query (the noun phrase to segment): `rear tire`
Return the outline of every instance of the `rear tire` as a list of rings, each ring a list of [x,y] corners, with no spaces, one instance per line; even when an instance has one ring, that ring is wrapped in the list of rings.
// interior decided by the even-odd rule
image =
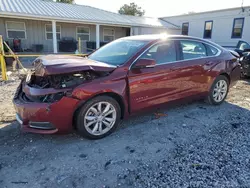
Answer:
[[[92,99],[83,105],[79,111],[77,118],[76,126],[77,130],[80,134],[86,138],[91,139],[100,139],[105,137],[111,134],[118,127],[121,117],[121,110],[119,105],[117,101],[111,97],[107,96],[99,96]]]
[[[207,98],[207,100],[210,104],[215,105],[221,105],[219,104],[223,103],[227,96],[229,89],[229,81],[226,76],[220,75],[215,80],[210,89],[209,94]]]

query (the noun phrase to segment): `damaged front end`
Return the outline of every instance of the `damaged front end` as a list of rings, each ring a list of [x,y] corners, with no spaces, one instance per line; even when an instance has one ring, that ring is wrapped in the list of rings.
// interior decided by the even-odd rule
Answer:
[[[44,76],[36,75],[35,72],[31,73],[26,77],[26,81],[25,81],[28,87],[33,89],[33,91],[37,91],[40,90],[40,92],[32,92],[33,95],[30,95],[30,89],[26,93],[26,99],[30,102],[38,102],[51,103],[60,100],[63,96],[68,95],[69,95],[69,92],[73,90],[73,88],[82,84],[93,80],[100,77],[107,75],[107,73],[98,72],[90,71],[80,71],[78,72],[55,75],[48,75]]]
[[[76,57],[66,58],[66,62],[64,56],[58,56],[57,59],[48,56],[45,58],[39,58],[35,60],[33,64],[35,68],[27,75],[25,83],[28,87],[24,87],[25,99],[29,102],[35,102],[50,103],[55,102],[59,100],[64,96],[69,96],[73,89],[78,86],[82,84],[86,83],[98,78],[104,77],[110,74],[116,67],[107,65],[107,64],[92,61],[87,59]]]
[[[21,125],[24,131],[29,132],[47,134],[51,134],[57,132],[66,132],[72,129],[72,121],[76,108],[80,101],[77,97],[72,96],[73,90],[80,85],[89,83],[96,79],[107,76],[117,67],[109,66],[106,64],[90,61],[86,59],[75,57],[67,58],[59,56],[53,57],[47,56],[42,58],[38,58],[34,63],[35,67],[22,81],[17,89],[13,102],[15,107],[17,120]]]

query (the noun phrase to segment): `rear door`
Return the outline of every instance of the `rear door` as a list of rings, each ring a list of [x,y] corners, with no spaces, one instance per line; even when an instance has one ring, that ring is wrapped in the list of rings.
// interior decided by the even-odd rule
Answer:
[[[198,41],[190,40],[180,40],[178,41],[180,56],[182,61],[176,64],[175,69],[180,71],[179,72],[179,76],[182,77],[182,94],[185,98],[186,97],[202,93],[207,91],[208,84],[210,79],[208,74],[208,70],[217,62],[214,62],[214,57],[209,56],[208,51],[206,44],[203,43]]]

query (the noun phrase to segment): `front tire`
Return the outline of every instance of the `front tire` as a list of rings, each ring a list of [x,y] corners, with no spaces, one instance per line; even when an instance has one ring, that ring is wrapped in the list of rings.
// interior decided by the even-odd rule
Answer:
[[[117,127],[119,124],[121,117],[121,110],[119,105],[117,101],[114,99],[108,96],[99,96],[92,99],[83,105],[79,112],[77,116],[77,121],[76,128],[77,126],[77,131],[83,136],[90,139],[100,139],[105,137],[109,135],[113,132],[114,132]]]
[[[223,103],[227,96],[229,89],[229,81],[226,76],[221,75],[217,77],[211,87],[209,92],[208,99],[207,99],[210,104],[214,105],[218,105],[222,103]]]

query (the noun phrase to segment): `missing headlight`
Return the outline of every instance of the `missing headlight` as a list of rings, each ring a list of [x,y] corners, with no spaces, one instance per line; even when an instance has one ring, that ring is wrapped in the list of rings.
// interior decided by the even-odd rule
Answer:
[[[34,102],[51,103],[56,102],[62,99],[65,95],[65,93],[63,92],[58,92],[60,93],[52,94],[38,96],[34,96],[26,95],[24,93],[23,100],[24,100],[28,102]]]
[[[87,81],[90,81],[96,78],[107,75],[107,73],[96,72],[92,71],[81,71],[83,72],[78,72],[66,74],[62,74],[46,76],[37,76],[34,74],[30,76],[29,74],[29,77],[31,77],[26,79],[31,80],[28,82],[29,86],[41,89],[50,88],[60,89],[61,88],[71,88],[81,84]]]

